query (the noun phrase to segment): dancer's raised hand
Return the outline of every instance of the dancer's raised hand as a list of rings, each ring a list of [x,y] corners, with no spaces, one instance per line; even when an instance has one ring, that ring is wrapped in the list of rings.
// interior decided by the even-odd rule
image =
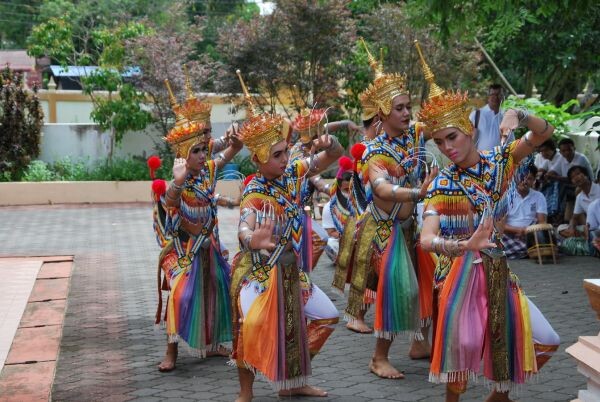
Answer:
[[[250,248],[256,250],[264,249],[271,251],[275,248],[275,244],[272,239],[275,218],[273,205],[267,204],[262,210],[257,212],[255,227],[249,245]]]
[[[184,181],[187,173],[187,163],[186,159],[182,158],[177,158],[174,160],[173,169],[173,175],[175,183],[179,185],[183,184]]]
[[[465,248],[468,250],[477,251],[488,248],[495,248],[498,246],[494,243],[489,241],[494,227],[493,222],[493,217],[489,217],[484,217],[475,231],[471,237],[466,241]]]

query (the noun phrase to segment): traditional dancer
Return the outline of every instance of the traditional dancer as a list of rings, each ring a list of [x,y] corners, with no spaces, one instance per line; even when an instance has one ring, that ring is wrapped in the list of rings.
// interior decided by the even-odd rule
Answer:
[[[339,259],[348,260],[352,251],[353,238],[354,232],[354,223],[350,227],[349,222],[353,218],[353,213],[350,201],[349,187],[352,174],[353,163],[352,159],[346,156],[342,156],[338,162],[338,169],[335,180],[331,189],[330,200],[323,206],[322,221],[322,226],[327,231],[328,239],[325,251],[329,258],[335,263]],[[351,229],[345,230],[346,226]]]
[[[514,190],[514,179],[519,162],[530,154],[553,133],[553,127],[544,120],[513,109],[506,111],[500,127],[504,137],[519,125],[532,131],[520,139],[487,151],[478,152],[472,136],[474,131],[469,118],[467,95],[459,92],[445,92],[435,84],[433,74],[421,56],[425,77],[430,84],[429,98],[418,115],[426,125],[439,149],[452,163],[441,171],[430,187],[425,204],[424,221],[421,237],[423,249],[438,253],[439,259],[435,277],[435,315],[430,381],[447,383],[446,401],[458,401],[461,394],[466,390],[467,380],[476,377],[483,357],[483,374],[491,383],[492,392],[486,401],[508,401],[508,391],[536,373],[558,347],[560,339],[539,311],[524,294],[517,278],[508,268],[506,258],[501,250],[495,248],[501,244],[493,223],[504,216]]]
[[[335,137],[324,134],[313,143],[315,148],[324,150],[307,159],[299,159],[289,165],[286,139],[289,133],[289,123],[277,114],[255,114],[252,102],[238,69],[238,73],[248,104],[249,118],[240,131],[240,138],[249,149],[259,172],[247,185],[242,199],[238,236],[243,250],[235,257],[231,288],[234,332],[232,363],[238,367],[240,386],[238,402],[252,400],[252,388],[255,374],[260,373],[269,380],[281,396],[298,395],[325,396],[326,392],[308,385],[307,380],[311,372],[311,360],[321,348],[338,321],[338,311],[323,291],[311,282],[307,272],[310,265],[304,252],[303,201],[302,189],[305,179],[321,171],[339,158],[344,150]]]
[[[378,106],[370,99],[371,93],[365,90],[359,97],[363,111],[362,118],[364,129],[364,135],[360,142],[353,145],[350,152],[354,160],[352,175],[350,182],[350,203],[353,214],[348,217],[346,226],[352,228],[352,239],[347,232],[348,240],[343,240],[344,249],[349,246],[351,251],[341,253],[336,263],[332,285],[333,290],[343,294],[346,287],[350,285],[354,276],[359,278],[370,270],[366,258],[357,259],[355,255],[358,243],[356,234],[368,205],[366,193],[360,175],[362,167],[362,156],[366,148],[366,144],[378,135],[381,125],[378,114]],[[369,299],[363,300],[365,295],[355,292],[348,295],[355,298],[354,304],[362,306],[350,318],[347,314],[345,318],[347,321],[346,328],[352,331],[363,334],[374,332],[364,321]],[[365,237],[367,248],[369,243]]]
[[[195,356],[204,357],[208,354],[225,354],[231,339],[231,322],[230,303],[228,291],[230,267],[222,257],[217,233],[213,232],[217,222],[216,205],[228,205],[229,201],[224,198],[217,200],[214,193],[217,170],[230,160],[242,148],[242,144],[235,136],[231,136],[231,144],[217,159],[207,160],[208,144],[203,130],[210,118],[211,105],[200,101],[193,95],[188,81],[186,82],[187,98],[183,104],[178,104],[166,80],[170,96],[171,104],[176,117],[176,123],[165,139],[170,145],[176,155],[173,168],[173,180],[163,195],[155,194],[154,198],[160,201],[165,212],[163,230],[163,247],[159,259],[158,287],[159,301],[156,323],[160,322],[162,314],[162,289],[169,290],[165,316],[167,335],[167,349],[165,357],[159,366],[159,371],[170,371],[175,368],[178,351],[178,342],[183,342]],[[161,281],[161,270],[164,277]]]
[[[374,300],[375,310],[374,333],[377,339],[374,354],[369,366],[373,373],[384,378],[404,378],[403,374],[390,364],[388,354],[394,337],[403,332],[416,335],[410,350],[429,353],[429,346],[419,330],[418,284],[413,261],[412,244],[415,226],[413,216],[415,203],[425,196],[427,187],[438,172],[434,169],[419,187],[415,187],[420,177],[425,139],[421,124],[411,124],[411,105],[404,74],[384,74],[376,60],[368,53],[370,63],[375,72],[375,80],[367,89],[371,100],[376,104],[384,132],[368,144],[362,158],[362,176],[369,202],[368,210],[361,223],[357,237],[358,246],[355,254],[359,265],[373,267],[367,272],[361,272],[360,276],[353,274],[348,307],[345,314],[353,319],[364,306],[364,296]]]

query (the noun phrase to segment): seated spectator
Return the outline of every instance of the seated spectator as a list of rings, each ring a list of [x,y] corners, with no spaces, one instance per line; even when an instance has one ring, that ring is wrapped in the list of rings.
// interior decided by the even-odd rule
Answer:
[[[597,256],[600,256],[600,199],[595,199],[597,200],[592,201],[588,207],[586,220],[588,233],[588,237],[590,245],[590,251]]]
[[[554,164],[550,166],[550,171],[546,173],[545,177],[549,180],[559,182],[559,204],[564,206],[564,220],[570,220],[572,213],[572,206],[575,199],[575,189],[568,177],[568,172],[571,167],[576,166],[580,166],[588,171],[588,177],[593,177],[591,165],[586,156],[580,153],[575,150],[575,145],[572,139],[568,138],[563,138],[559,143],[559,150],[561,157]]]
[[[536,155],[534,163],[538,171],[536,178],[536,189],[542,192],[546,199],[548,210],[548,216],[550,221],[557,221],[562,224],[562,214],[565,210],[561,210],[561,206],[559,202],[559,182],[555,180],[550,180],[546,177],[546,173],[550,171],[550,166],[553,166],[562,157],[556,147],[556,143],[552,139],[548,139],[538,147],[538,152]]]
[[[526,231],[527,227],[533,224],[546,223],[547,209],[546,200],[541,192],[532,189],[538,169],[533,165],[529,165],[527,175],[521,182],[517,184],[517,192],[505,219],[504,226],[504,232],[502,242],[508,259],[524,258],[527,256],[526,235]]]
[[[340,240],[343,234],[346,222],[351,212],[349,193],[350,181],[352,177],[352,171],[347,168],[352,168],[352,162],[348,165],[341,166],[336,177],[336,182],[332,189],[331,199],[323,206],[322,221],[322,227],[326,230],[328,237],[327,244],[325,251],[329,258],[335,262],[340,249]]]
[[[569,237],[583,234],[583,230],[586,220],[587,209],[593,200],[600,199],[600,184],[594,183],[592,182],[587,170],[582,166],[573,166],[568,170],[568,175],[573,185],[574,185],[581,190],[577,196],[575,202],[575,206],[573,211],[573,215],[566,230],[561,230],[561,234],[565,237]]]
[[[565,239],[561,245],[561,249],[566,253],[570,255],[589,255],[589,251],[586,238],[586,217],[588,208],[592,201],[600,198],[600,184],[593,183],[587,169],[582,166],[572,166],[568,172],[568,176],[574,186],[581,190],[576,198],[573,213],[568,225],[559,225],[558,230],[559,234]]]

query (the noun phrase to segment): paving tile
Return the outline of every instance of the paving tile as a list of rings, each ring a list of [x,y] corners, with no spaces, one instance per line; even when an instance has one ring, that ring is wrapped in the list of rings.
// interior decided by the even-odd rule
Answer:
[[[70,261],[66,261],[56,262],[50,263],[46,261],[41,267],[40,271],[37,277],[38,279],[61,278],[66,278],[70,277],[73,263]]]
[[[3,402],[42,401],[48,401],[50,396],[51,387],[54,374],[54,362],[40,362],[32,364],[23,364],[9,365],[5,366],[0,375],[0,398]]]
[[[50,326],[27,328],[19,328],[14,338],[13,343],[5,364],[17,364],[35,361],[39,362],[48,361],[53,361],[57,359],[62,328],[59,324]]]
[[[153,325],[157,299],[156,286],[156,259],[159,251],[151,229],[151,208],[149,204],[136,205],[0,208],[0,241],[7,256],[48,255],[75,256],[72,270],[59,361],[52,391],[53,400],[105,400],[110,397],[145,401],[168,400],[155,394],[172,391],[188,392],[185,400],[232,401],[237,393],[237,372],[216,359],[198,360],[181,352],[177,371],[159,375],[154,368],[163,357],[165,345],[164,330],[154,332]],[[597,334],[598,323],[582,288],[582,278],[597,277],[597,259],[581,257],[564,257],[557,266],[538,266],[527,260],[510,262],[525,290],[561,336],[563,344],[555,356],[542,370],[543,376],[533,389],[524,386],[527,391],[519,401],[566,400],[575,399],[578,389],[585,388],[585,381],[576,369],[576,363],[563,351],[580,336]],[[410,400],[432,402],[443,401],[444,386],[427,383],[427,362],[412,362],[407,358],[408,342],[400,338],[393,343],[390,353],[392,363],[407,372],[407,379],[400,381],[381,380],[370,374],[367,367],[375,342],[374,337],[355,334],[345,329],[341,321],[319,355],[313,360],[313,375],[309,382],[329,391],[331,402]],[[345,298],[329,292],[333,269],[324,257],[312,275],[314,282],[333,298],[339,311],[345,309]],[[220,234],[234,253],[236,245],[235,234],[238,210],[219,210]],[[254,388],[257,401],[278,401],[276,394],[264,380],[257,377]],[[480,381],[471,385],[461,401],[483,401],[488,393]],[[36,221],[35,229],[40,235],[25,245],[17,240],[33,229],[30,221]],[[305,401],[322,401],[322,398],[301,398]],[[367,321],[372,322],[372,311],[368,311]],[[544,387],[547,382],[560,385]]]
[[[46,279],[36,280],[35,284],[28,302],[36,302],[49,300],[66,299],[68,291],[69,282],[69,278],[59,278],[55,279]]]
[[[66,306],[66,300],[53,300],[45,302],[32,302],[28,303],[21,319],[20,323],[20,327],[28,327],[44,325],[62,325]]]

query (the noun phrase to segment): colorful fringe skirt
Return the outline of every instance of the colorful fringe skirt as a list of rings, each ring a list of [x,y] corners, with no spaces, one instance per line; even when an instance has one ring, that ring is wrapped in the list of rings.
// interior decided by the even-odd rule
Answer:
[[[171,242],[163,249],[159,262],[159,267],[164,274],[163,289],[169,290],[165,317],[168,343],[181,342],[190,349],[191,354],[198,357],[205,357],[207,351],[217,351],[220,346],[229,348],[232,339],[229,288],[230,266],[223,258],[213,238],[207,248],[202,247],[193,259],[191,264],[182,268],[178,263],[178,256]],[[187,241],[181,244],[186,249]],[[163,309],[160,301],[159,310]]]
[[[306,287],[307,277],[299,270],[294,261],[280,262],[268,272],[268,278],[260,284],[251,274],[252,264],[251,253],[245,252],[237,255],[234,261],[231,292],[234,332],[232,364],[264,376],[278,390],[300,387],[307,384],[307,379],[311,372],[310,357],[307,329],[307,322],[304,312],[304,299],[309,297]],[[241,293],[243,289],[254,286],[252,290],[258,294],[245,314],[243,314]],[[286,257],[285,252],[280,259]]]
[[[480,252],[468,252],[452,261],[451,268],[445,277],[438,282],[436,292],[437,294],[430,374],[430,381],[437,383],[463,383],[466,390],[466,380],[477,378],[483,357],[483,373],[493,389],[502,392],[511,390],[515,384],[520,384],[538,371],[528,303],[515,275],[511,273],[507,266],[505,257],[493,258]]]

